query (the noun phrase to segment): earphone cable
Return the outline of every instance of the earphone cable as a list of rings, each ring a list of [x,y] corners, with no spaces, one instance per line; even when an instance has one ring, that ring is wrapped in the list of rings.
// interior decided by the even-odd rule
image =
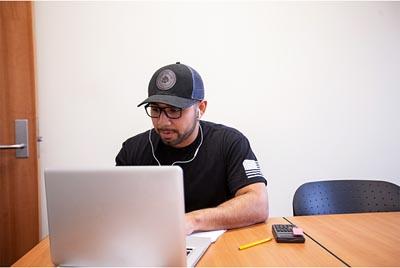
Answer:
[[[172,166],[178,163],[181,164],[189,163],[190,162],[194,160],[197,155],[198,152],[203,142],[203,133],[202,128],[200,122],[199,125],[201,138],[200,143],[195,152],[192,158],[188,160],[184,161],[176,161],[171,164],[171,166]],[[152,130],[150,128],[149,135],[149,140],[151,147],[153,157],[157,162],[160,167],[161,165],[161,164],[155,155],[154,147],[151,138],[151,134]]]

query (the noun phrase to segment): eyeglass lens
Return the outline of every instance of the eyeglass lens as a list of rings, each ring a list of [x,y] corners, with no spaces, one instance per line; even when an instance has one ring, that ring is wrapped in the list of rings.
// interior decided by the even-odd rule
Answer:
[[[181,108],[173,107],[166,107],[162,108],[158,106],[150,105],[149,105],[145,107],[146,111],[146,112],[150,117],[154,118],[158,118],[160,117],[162,112],[164,112],[168,118],[175,119],[181,117],[182,110]]]

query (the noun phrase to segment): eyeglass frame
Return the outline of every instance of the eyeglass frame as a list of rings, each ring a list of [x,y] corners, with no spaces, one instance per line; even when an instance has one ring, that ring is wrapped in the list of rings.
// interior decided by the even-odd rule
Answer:
[[[173,119],[177,119],[181,118],[183,109],[178,107],[171,106],[163,107],[158,107],[160,106],[153,104],[155,103],[149,103],[144,106],[144,110],[145,109],[147,115],[151,118],[160,118],[162,113],[163,113],[168,117],[166,118]],[[171,117],[166,110],[167,109],[171,109],[171,108],[179,111],[179,116],[177,117]],[[147,108],[151,107],[158,108],[160,111],[158,115],[159,116],[153,116],[151,115],[151,111],[149,112]]]

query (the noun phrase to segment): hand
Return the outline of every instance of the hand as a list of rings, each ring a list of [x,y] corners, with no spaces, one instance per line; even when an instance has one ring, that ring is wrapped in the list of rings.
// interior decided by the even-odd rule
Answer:
[[[189,235],[195,231],[195,219],[192,213],[186,213],[185,216],[186,233],[188,235]]]

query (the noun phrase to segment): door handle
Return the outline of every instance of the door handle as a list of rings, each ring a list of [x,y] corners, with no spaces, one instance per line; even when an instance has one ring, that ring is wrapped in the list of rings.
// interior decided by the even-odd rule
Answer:
[[[26,119],[19,119],[15,120],[15,144],[7,145],[0,145],[0,150],[16,149],[16,157],[19,158],[28,158],[29,156],[28,134],[28,120]]]
[[[25,147],[25,144],[15,144],[11,145],[0,145],[0,149],[21,149]]]

